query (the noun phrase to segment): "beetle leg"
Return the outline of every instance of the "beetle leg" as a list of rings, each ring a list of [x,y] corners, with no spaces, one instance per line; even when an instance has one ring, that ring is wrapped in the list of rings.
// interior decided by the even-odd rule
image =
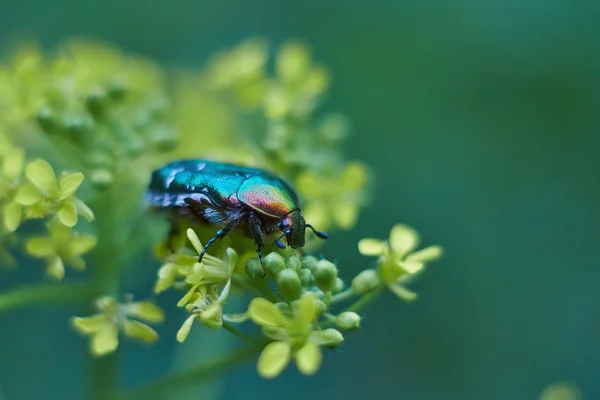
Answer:
[[[262,229],[260,220],[256,216],[252,211],[248,215],[248,225],[255,244],[257,247],[257,251],[259,259],[263,266],[263,254],[262,256],[263,238]]]
[[[241,222],[241,219],[237,219],[230,222],[223,228],[218,231],[214,237],[207,241],[202,250],[199,256],[198,262],[200,263],[202,260],[204,255],[212,243],[214,243],[216,240],[224,238],[228,234]]]

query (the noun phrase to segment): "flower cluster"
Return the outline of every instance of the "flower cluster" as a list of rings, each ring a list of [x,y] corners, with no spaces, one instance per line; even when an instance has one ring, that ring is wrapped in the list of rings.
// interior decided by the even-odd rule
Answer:
[[[154,304],[146,301],[136,302],[131,301],[120,303],[109,297],[99,298],[96,303],[99,313],[85,318],[75,317],[71,320],[73,327],[81,334],[90,336],[90,348],[92,355],[101,356],[115,351],[119,343],[118,334],[121,330],[126,336],[147,343],[154,343],[158,338],[158,334],[149,326],[139,320],[151,323],[161,323],[164,319],[164,312]]]
[[[336,348],[344,342],[344,332],[354,331],[361,326],[361,317],[356,313],[362,305],[381,289],[387,286],[404,300],[414,300],[415,294],[403,287],[410,277],[423,270],[424,264],[440,256],[441,250],[437,245],[412,253],[418,242],[415,231],[403,224],[393,227],[389,242],[365,238],[358,244],[362,254],[379,256],[377,269],[366,269],[359,273],[348,288],[338,274],[338,268],[333,262],[311,256],[283,255],[278,252],[268,253],[262,264],[255,256],[245,260],[245,273],[236,271],[239,256],[232,248],[226,248],[220,258],[205,253],[202,263],[197,263],[197,256],[202,250],[202,245],[193,229],[187,229],[187,238],[194,252],[183,246],[178,253],[167,256],[165,264],[159,269],[155,290],[160,292],[172,287],[187,291],[178,304],[190,313],[177,334],[177,340],[182,343],[188,336],[195,320],[211,329],[227,328],[231,332],[241,334],[232,324],[241,324],[249,320],[260,326],[267,342],[258,361],[258,371],[264,378],[274,378],[282,372],[291,360],[295,360],[300,372],[309,376],[317,371],[322,361],[321,347]],[[240,290],[253,296],[247,310],[241,313],[226,313],[225,307],[232,290]],[[354,304],[336,313],[337,306],[353,298],[358,298]]]

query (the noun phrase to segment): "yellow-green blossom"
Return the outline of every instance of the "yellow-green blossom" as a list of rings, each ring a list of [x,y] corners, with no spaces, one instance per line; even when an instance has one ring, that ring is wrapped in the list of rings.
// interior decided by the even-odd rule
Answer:
[[[42,218],[55,213],[62,224],[68,227],[76,226],[78,219],[78,214],[91,221],[95,217],[90,209],[82,202],[73,195],[82,183],[84,176],[80,173],[66,173],[57,180],[52,166],[43,160],[39,159],[28,164],[24,171],[30,183],[20,186],[15,196],[15,203],[25,208],[27,218]]]
[[[51,276],[57,279],[63,279],[65,272],[65,264],[69,265],[77,270],[82,270],[86,267],[82,256],[96,246],[97,240],[95,236],[87,234],[79,234],[71,230],[71,228],[58,224],[49,224],[49,236],[35,236],[28,239],[26,243],[26,249],[28,253],[34,257],[41,258],[46,260],[46,273]]]
[[[273,378],[279,375],[293,358],[296,362],[300,372],[306,375],[311,375],[317,372],[322,360],[321,350],[319,346],[336,347],[343,342],[343,335],[338,331],[332,328],[320,330],[315,324],[319,313],[319,304],[315,295],[307,292],[299,300],[292,303],[291,316],[286,315],[274,304],[263,298],[254,298],[249,306],[248,313],[253,322],[262,327],[264,333],[274,341],[264,348],[258,361],[258,373],[265,378]]]
[[[340,173],[325,177],[320,173],[306,172],[301,174],[296,182],[297,189],[302,193],[304,205],[303,212],[307,221],[322,230],[326,230],[333,226],[348,229],[352,228],[356,222],[360,208],[364,204],[365,198],[364,191],[367,181],[367,174],[365,166],[359,162],[351,162],[346,165]]]
[[[71,321],[74,328],[81,334],[90,336],[90,351],[95,356],[101,356],[115,351],[119,343],[118,332],[122,331],[126,336],[147,343],[153,343],[158,339],[158,335],[154,329],[139,320],[151,323],[161,323],[164,319],[164,311],[152,303],[146,301],[136,302],[118,303],[114,298],[104,297],[97,300],[97,307],[100,313],[85,317],[73,317]]]
[[[421,272],[426,264],[439,258],[442,253],[442,248],[438,246],[431,246],[415,252],[420,240],[417,232],[412,228],[402,224],[398,224],[393,227],[388,241],[384,241],[370,238],[363,239],[359,242],[358,247],[361,254],[369,256],[379,256],[377,266],[379,275],[382,281],[398,296],[406,300],[414,300],[416,296],[415,292],[410,291],[403,286],[409,279]]]

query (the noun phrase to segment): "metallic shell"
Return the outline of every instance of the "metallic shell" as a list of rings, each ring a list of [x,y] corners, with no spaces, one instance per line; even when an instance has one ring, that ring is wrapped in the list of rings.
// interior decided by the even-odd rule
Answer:
[[[279,218],[283,218],[292,211],[298,208],[298,200],[297,196],[290,186],[280,179],[270,175],[262,174],[251,177],[244,181],[237,192],[237,196],[240,201],[259,212],[268,216]]]

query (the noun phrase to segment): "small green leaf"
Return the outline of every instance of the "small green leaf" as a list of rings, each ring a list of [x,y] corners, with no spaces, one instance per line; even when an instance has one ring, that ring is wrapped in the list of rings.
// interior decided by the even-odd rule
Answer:
[[[263,298],[254,298],[249,305],[248,313],[253,322],[262,326],[283,326],[287,324],[287,319],[279,309],[274,304]]]
[[[297,351],[296,356],[296,362],[299,370],[302,374],[307,375],[311,375],[315,374],[318,370],[322,360],[322,355],[321,350],[317,344],[309,340],[304,346]]]
[[[91,343],[91,351],[94,356],[102,356],[114,352],[117,348],[119,343],[118,338],[118,331],[116,326],[111,324],[107,326],[102,330],[96,333],[92,336]]]
[[[104,314],[97,314],[89,317],[72,317],[71,322],[72,326],[79,332],[83,334],[89,334],[97,332],[111,324]]]
[[[52,241],[49,237],[39,236],[41,237],[32,237],[26,241],[25,248],[28,253],[34,257],[39,258],[43,258],[51,256],[57,254]]]
[[[76,225],[78,220],[77,209],[75,205],[72,201],[63,201],[62,205],[59,210],[58,215],[59,220],[67,227],[72,227]]]
[[[55,194],[58,188],[54,171],[52,167],[46,161],[39,159],[28,164],[26,168],[26,176],[34,185],[47,194]]]
[[[65,175],[61,177],[59,185],[60,187],[60,200],[63,200],[73,195],[77,190],[80,186],[85,176],[81,173],[71,173]]]
[[[196,316],[192,315],[186,319],[177,333],[176,338],[178,342],[183,343],[186,339],[190,332],[193,323]]]
[[[263,350],[259,358],[257,366],[259,374],[263,377],[269,379],[277,377],[285,368],[289,363],[291,355],[291,347],[289,343],[285,342],[274,342],[267,345]]]
[[[164,321],[164,312],[161,308],[150,302],[146,301],[132,303],[127,305],[126,308],[128,315],[153,323],[160,323]]]
[[[125,320],[124,327],[124,331],[127,336],[138,339],[146,343],[152,343],[156,341],[159,337],[156,331],[149,326],[145,324],[138,321],[132,320]]]
[[[42,199],[42,195],[39,189],[35,186],[31,184],[24,184],[19,187],[15,196],[15,201],[20,204],[24,206],[30,206],[38,202]]]
[[[3,211],[4,215],[4,224],[6,228],[9,232],[14,232],[20,225],[22,218],[22,209],[20,205],[15,202],[10,202],[6,204]]]

